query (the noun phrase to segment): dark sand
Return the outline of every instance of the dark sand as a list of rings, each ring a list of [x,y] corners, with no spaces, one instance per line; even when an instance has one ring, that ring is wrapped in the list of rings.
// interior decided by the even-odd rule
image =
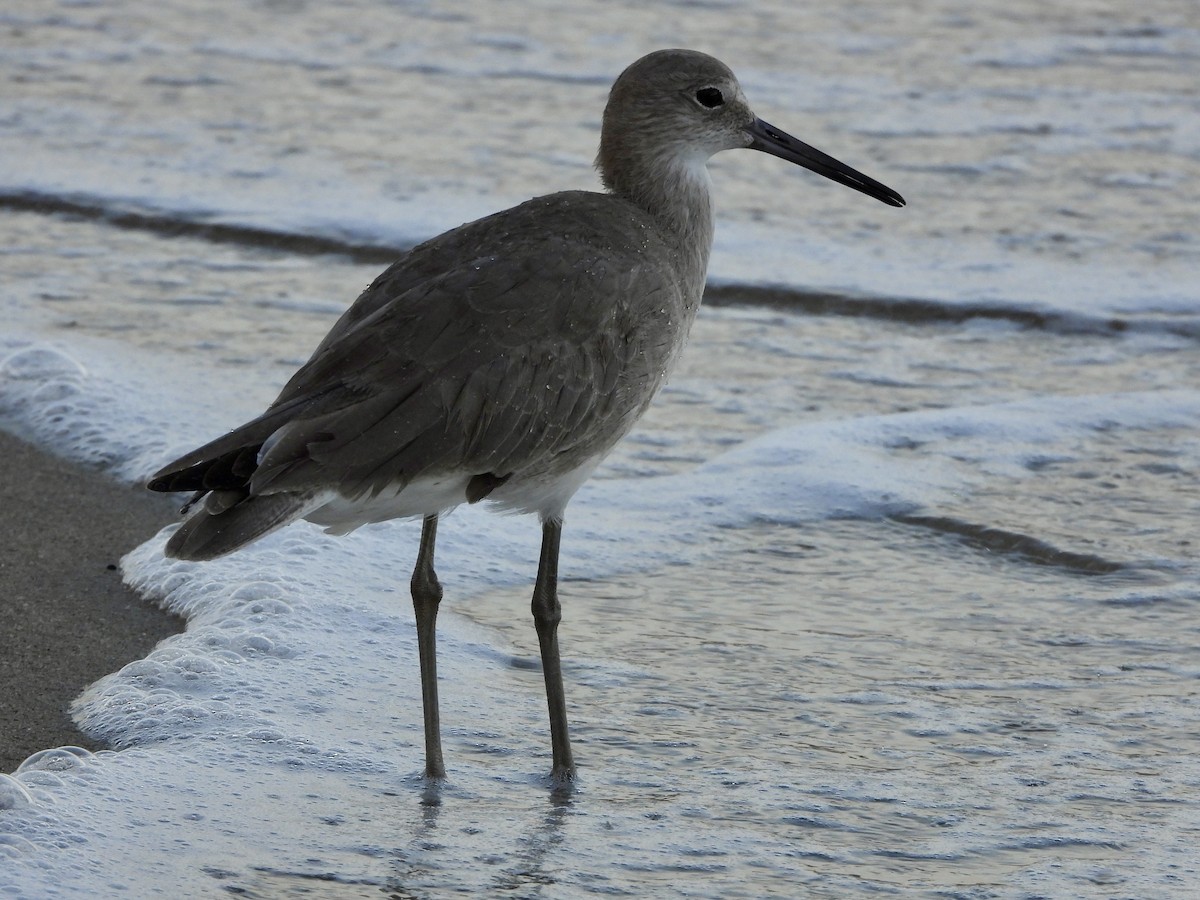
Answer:
[[[183,629],[183,619],[167,614],[123,585],[118,566],[120,558],[172,520],[172,509],[164,497],[107,479],[102,473],[60,459],[0,431],[0,508],[3,512],[3,544],[0,553],[0,772],[12,772],[30,753],[67,744],[100,750],[104,745],[78,732],[69,715],[70,702],[91,682],[146,654],[159,640]]]

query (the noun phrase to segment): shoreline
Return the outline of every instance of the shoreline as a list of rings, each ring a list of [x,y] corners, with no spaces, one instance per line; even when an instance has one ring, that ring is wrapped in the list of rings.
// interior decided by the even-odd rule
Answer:
[[[69,715],[70,704],[89,684],[149,652],[161,639],[184,630],[185,620],[158,608],[122,583],[119,559],[173,519],[172,506],[138,486],[115,482],[99,471],[56,456],[7,432],[0,431],[0,452],[7,463],[0,477],[0,509],[5,510],[0,568],[0,675],[0,770],[8,774],[38,750],[71,745],[97,751],[107,745],[80,732]]]

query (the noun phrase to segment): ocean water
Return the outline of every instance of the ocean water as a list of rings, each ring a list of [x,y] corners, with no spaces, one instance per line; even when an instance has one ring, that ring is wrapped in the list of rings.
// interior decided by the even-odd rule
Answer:
[[[0,423],[128,482],[259,411],[392,252],[449,226],[547,190],[596,186],[591,165],[606,88],[624,65],[657,46],[696,46],[730,62],[760,115],[898,189],[911,205],[896,211],[757,154],[724,153],[712,165],[720,212],[710,297],[670,386],[569,508],[562,554],[563,657],[580,784],[568,797],[548,788],[548,731],[528,603],[537,558],[537,523],[468,507],[444,520],[437,568],[447,591],[438,629],[448,781],[439,792],[423,785],[419,685],[407,582],[417,546],[416,523],[385,523],[337,539],[303,523],[210,565],[165,561],[157,534],[121,562],[130,585],[188,619],[188,630],[87,689],[73,710],[80,727],[118,748],[100,753],[49,747],[0,780],[0,894],[5,896],[512,897],[642,896],[1191,897],[1200,889],[1200,574],[1193,532],[1200,506],[1200,238],[1200,27],[1189,2],[886,4],[686,3],[37,3],[16,1],[0,12],[0,211]]]

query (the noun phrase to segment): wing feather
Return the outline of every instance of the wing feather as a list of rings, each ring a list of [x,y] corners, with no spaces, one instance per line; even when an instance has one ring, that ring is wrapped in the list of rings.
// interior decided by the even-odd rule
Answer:
[[[668,248],[649,241],[637,218],[646,215],[629,206],[630,223],[611,220],[613,197],[579,193],[542,198],[451,232],[415,249],[382,274],[342,317],[264,415],[164,468],[150,484],[161,489],[233,488],[248,476],[250,495],[286,492],[309,494],[332,487],[350,497],[401,487],[423,473],[466,470],[503,477],[617,441],[642,411],[663,376],[675,338],[661,333],[686,305]]]

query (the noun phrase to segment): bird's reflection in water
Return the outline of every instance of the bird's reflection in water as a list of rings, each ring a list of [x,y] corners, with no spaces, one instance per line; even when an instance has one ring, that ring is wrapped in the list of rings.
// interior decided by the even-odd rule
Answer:
[[[555,885],[556,851],[564,842],[566,821],[577,803],[573,785],[554,785],[548,793],[545,810],[539,813],[532,807],[529,825],[507,846],[488,845],[485,840],[479,843],[476,858],[483,865],[491,864],[499,867],[495,876],[488,884],[485,895],[538,896],[542,888]],[[439,827],[447,827],[446,815],[453,821],[456,803],[474,803],[478,798],[473,795],[462,794],[441,780],[425,780],[418,794],[417,816],[410,818],[411,838],[406,848],[396,850],[396,872],[380,890],[390,900],[410,900],[424,895],[420,886],[440,880],[442,842],[438,837]],[[486,832],[475,825],[463,826],[486,839]]]

